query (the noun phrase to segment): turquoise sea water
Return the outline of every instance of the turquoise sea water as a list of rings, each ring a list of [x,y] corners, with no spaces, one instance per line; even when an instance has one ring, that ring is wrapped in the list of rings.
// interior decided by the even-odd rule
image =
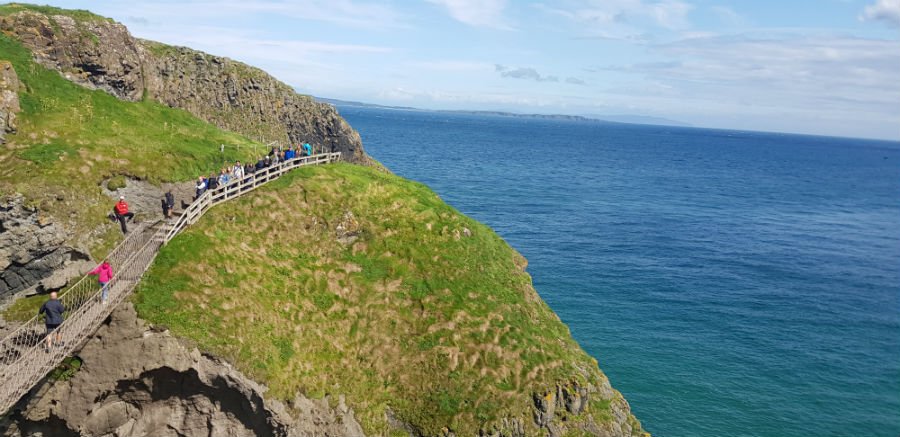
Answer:
[[[362,135],[367,151],[398,174],[428,184],[453,206],[494,228],[531,261],[528,269],[540,294],[570,327],[575,338],[596,358],[616,388],[622,391],[647,429],[658,436],[900,436],[900,144],[858,140],[695,129],[540,120],[340,107],[340,111]]]

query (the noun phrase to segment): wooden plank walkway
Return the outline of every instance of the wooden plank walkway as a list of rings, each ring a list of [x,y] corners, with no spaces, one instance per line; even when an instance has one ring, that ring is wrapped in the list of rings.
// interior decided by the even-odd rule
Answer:
[[[188,226],[194,223],[213,206],[244,195],[298,167],[323,164],[338,161],[341,155],[337,152],[295,158],[261,170],[213,190],[207,191],[187,207],[177,219],[158,221],[144,224],[133,231],[105,258],[113,267],[114,275],[108,286],[108,297],[105,303],[101,301],[101,292],[94,276],[84,276],[59,296],[67,311],[64,321],[53,335],[58,335],[61,341],[54,340],[52,348],[45,348],[45,330],[43,318],[36,316],[24,323],[0,341],[0,414],[4,413],[65,359],[80,348],[117,306],[131,294],[161,248]]]

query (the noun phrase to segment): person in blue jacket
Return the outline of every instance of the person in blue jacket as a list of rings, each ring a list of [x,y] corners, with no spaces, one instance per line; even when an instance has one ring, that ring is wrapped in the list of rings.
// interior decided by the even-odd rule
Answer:
[[[43,304],[39,310],[38,315],[45,314],[46,342],[46,351],[49,351],[52,345],[54,333],[63,321],[63,314],[66,310],[62,303],[58,299],[57,292],[50,292],[50,299]],[[61,337],[58,331],[55,336],[58,343],[61,343]]]
[[[286,151],[285,152],[285,160],[289,160],[294,158],[295,156],[295,151],[293,147],[293,146]]]
[[[304,151],[307,157],[312,155],[312,151],[311,147],[309,143],[304,143],[303,146]]]

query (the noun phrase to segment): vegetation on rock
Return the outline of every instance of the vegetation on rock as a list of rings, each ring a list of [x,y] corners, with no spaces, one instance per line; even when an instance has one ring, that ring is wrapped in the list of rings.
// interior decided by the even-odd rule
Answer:
[[[465,436],[502,427],[503,420],[516,419],[532,428],[533,394],[555,396],[558,386],[605,388],[592,391],[582,414],[559,413],[553,419],[574,433],[596,427],[619,426],[609,408],[622,411],[624,400],[610,388],[596,361],[582,351],[565,326],[533,290],[523,259],[489,228],[457,212],[426,187],[370,168],[342,164],[300,170],[254,193],[214,209],[163,249],[134,297],[140,317],[170,328],[174,334],[196,341],[201,348],[228,359],[246,373],[269,385],[274,396],[288,400],[297,392],[314,397],[344,394],[369,434],[386,434],[394,430],[386,417],[393,416],[423,435],[436,435],[446,428]],[[624,408],[635,433],[641,428]]]

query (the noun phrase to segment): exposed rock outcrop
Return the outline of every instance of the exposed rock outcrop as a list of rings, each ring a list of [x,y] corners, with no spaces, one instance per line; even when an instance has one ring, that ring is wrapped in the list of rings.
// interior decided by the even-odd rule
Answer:
[[[16,121],[16,115],[20,110],[18,95],[19,85],[19,81],[15,71],[11,63],[7,61],[0,61],[0,144],[4,143],[6,133],[15,133],[17,128]]]
[[[45,290],[54,290],[64,287],[69,279],[78,277],[87,266],[89,257],[84,253],[64,244],[68,236],[63,227],[52,221],[36,208],[25,205],[25,200],[20,194],[0,199],[0,302],[11,294],[37,284]]]
[[[533,394],[534,406],[534,421],[538,426],[546,431],[548,436],[552,437],[571,434],[571,433],[604,437],[610,437],[626,435],[646,435],[630,413],[630,407],[625,399],[609,385],[608,380],[596,386],[582,386],[574,382],[563,385],[558,385],[554,391]],[[597,423],[592,416],[580,416],[592,400],[608,404],[608,411],[614,420]]]
[[[63,15],[46,15],[38,12],[25,10],[0,18],[0,29],[14,36],[33,52],[36,60],[43,65],[58,70],[67,78],[84,86],[103,90],[124,100],[134,101],[150,98],[170,106],[185,109],[198,117],[223,128],[265,141],[308,142],[315,145],[317,150],[342,152],[345,159],[355,162],[368,162],[359,136],[331,105],[314,101],[311,97],[297,94],[292,88],[259,69],[228,59],[181,47],[174,47],[134,38],[124,25],[105,19],[79,20]]]
[[[82,362],[80,370],[67,380],[46,380],[16,406],[5,422],[0,422],[0,429],[7,436],[41,435],[48,436],[102,435],[107,436],[236,436],[259,435],[286,436],[361,436],[364,432],[341,397],[332,408],[328,399],[312,400],[299,396],[289,405],[263,398],[266,388],[250,380],[226,363],[203,354],[162,330],[152,329],[139,319],[130,303],[125,303],[113,313],[107,322],[88,341],[78,355]]]

